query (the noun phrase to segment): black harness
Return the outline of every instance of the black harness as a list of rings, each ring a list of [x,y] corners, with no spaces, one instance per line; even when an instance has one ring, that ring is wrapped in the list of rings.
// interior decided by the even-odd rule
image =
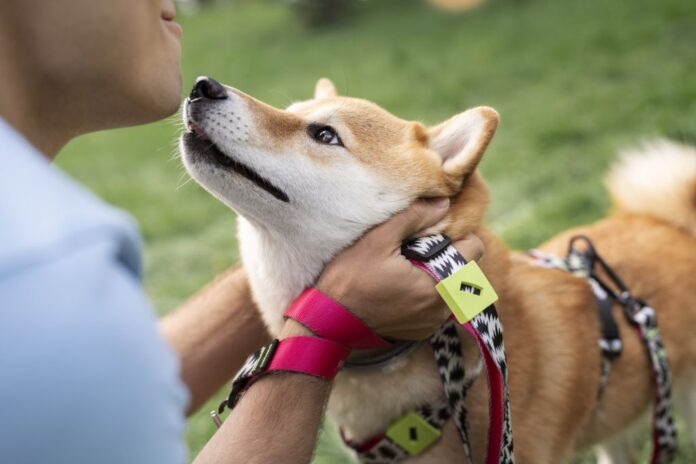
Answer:
[[[565,270],[588,280],[592,288],[597,301],[597,310],[601,331],[599,345],[602,355],[601,375],[598,395],[601,396],[609,380],[612,363],[622,352],[621,336],[612,310],[614,302],[621,305],[626,318],[639,334],[649,356],[655,387],[655,400],[652,431],[653,445],[652,464],[670,464],[676,455],[677,443],[677,432],[673,417],[671,393],[671,377],[666,352],[658,328],[655,310],[643,300],[633,296],[628,287],[611,266],[600,256],[591,240],[583,235],[577,235],[570,240],[567,258],[561,258],[535,250],[529,253],[540,266]],[[602,270],[609,279],[603,279],[598,275],[597,270]]]

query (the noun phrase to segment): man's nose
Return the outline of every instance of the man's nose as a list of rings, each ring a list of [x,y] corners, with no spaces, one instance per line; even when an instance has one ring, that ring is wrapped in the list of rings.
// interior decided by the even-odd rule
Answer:
[[[190,95],[191,100],[201,98],[213,100],[222,100],[228,98],[228,96],[224,86],[215,80],[206,76],[202,76],[197,78]]]

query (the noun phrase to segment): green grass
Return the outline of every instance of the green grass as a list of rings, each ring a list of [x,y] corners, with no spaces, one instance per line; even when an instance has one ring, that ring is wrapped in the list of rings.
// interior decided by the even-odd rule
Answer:
[[[696,142],[696,4],[691,0],[581,0],[496,0],[464,15],[444,15],[415,0],[375,0],[360,3],[356,13],[345,25],[315,32],[304,31],[281,2],[248,1],[221,4],[183,21],[185,29],[183,68],[187,84],[200,74],[210,75],[280,107],[309,96],[316,78],[330,76],[343,93],[373,100],[401,117],[434,123],[475,104],[495,106],[502,116],[502,125],[481,167],[494,192],[488,222],[515,247],[530,247],[566,227],[598,219],[608,206],[601,179],[617,148],[653,136],[670,136]],[[146,287],[159,313],[164,314],[238,258],[233,215],[191,182],[181,186],[186,178],[174,153],[178,126],[171,120],[144,127],[94,134],[69,144],[58,163],[109,201],[130,211],[140,222],[146,245]],[[190,420],[186,441],[194,455],[213,432],[205,407]],[[320,446],[318,463],[342,462],[332,430]],[[696,453],[686,447],[677,463],[696,462]]]

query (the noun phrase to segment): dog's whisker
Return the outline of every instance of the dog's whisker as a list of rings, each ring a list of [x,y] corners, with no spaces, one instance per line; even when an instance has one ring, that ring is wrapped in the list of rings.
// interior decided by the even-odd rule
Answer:
[[[172,148],[170,157],[168,161],[173,162],[177,162],[181,160],[181,153],[178,147],[173,147],[175,148]]]
[[[178,183],[175,189],[177,191],[186,185],[193,180],[193,176],[192,178],[186,171],[179,177]]]

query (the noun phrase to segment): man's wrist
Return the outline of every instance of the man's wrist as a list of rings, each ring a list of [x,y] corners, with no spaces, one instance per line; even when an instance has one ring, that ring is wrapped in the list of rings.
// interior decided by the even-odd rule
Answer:
[[[301,336],[314,336],[315,334],[309,329],[303,325],[291,319],[286,319],[285,323],[281,331],[279,337],[279,341],[290,337]]]

